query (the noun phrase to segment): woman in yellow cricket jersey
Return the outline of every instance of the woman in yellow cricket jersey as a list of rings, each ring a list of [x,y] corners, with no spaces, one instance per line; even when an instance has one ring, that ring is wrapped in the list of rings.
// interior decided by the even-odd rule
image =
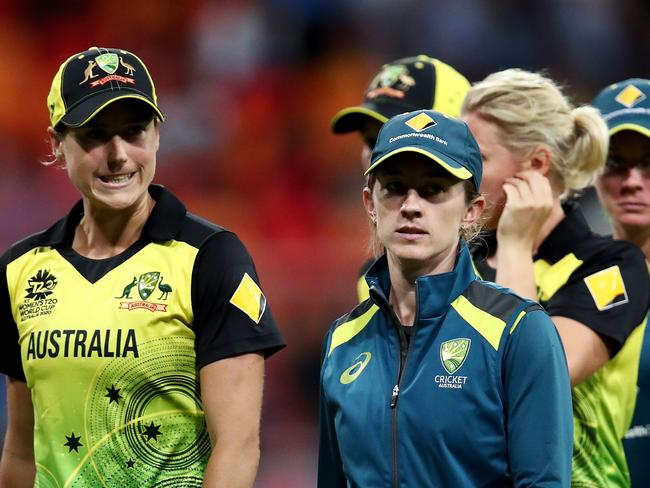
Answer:
[[[516,69],[509,69],[491,75],[471,88],[464,102],[462,113],[480,146],[484,162],[484,177],[481,189],[488,201],[488,226],[493,232],[473,254],[478,269],[485,279],[491,279],[541,303],[551,316],[562,338],[573,388],[574,444],[572,482],[574,486],[615,487],[629,486],[629,477],[621,440],[630,422],[634,401],[639,350],[627,339],[644,320],[650,300],[650,287],[643,254],[632,244],[595,235],[589,229],[578,207],[564,197],[589,183],[605,162],[608,138],[606,125],[596,110],[589,107],[574,108],[553,81],[538,74]]]
[[[126,50],[95,47],[67,58],[54,78],[47,101],[51,124],[47,131],[55,159],[64,167],[81,198],[68,215],[53,226],[12,246],[0,259],[0,370],[8,376],[8,428],[0,465],[0,486],[16,488],[31,486],[196,486],[252,487],[257,472],[264,358],[284,345],[268,308],[250,256],[235,234],[188,213],[182,203],[165,188],[153,184],[162,118],[150,73],[139,58]]]
[[[591,104],[600,111],[607,123],[610,136],[610,146],[605,169],[596,182],[599,197],[612,222],[613,238],[626,240],[636,244],[643,252],[646,258],[650,260],[650,80],[636,78],[615,83],[603,89]],[[645,330],[641,329],[634,337],[637,346],[641,348],[637,386],[638,391],[632,424],[623,441],[633,487],[650,486],[650,465],[647,460],[650,449],[650,331],[646,323]]]

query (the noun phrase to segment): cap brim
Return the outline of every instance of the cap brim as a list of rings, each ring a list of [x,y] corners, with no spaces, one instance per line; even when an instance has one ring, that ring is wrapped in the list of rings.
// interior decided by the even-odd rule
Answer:
[[[337,134],[347,133],[362,130],[369,118],[377,121],[383,124],[392,117],[402,113],[418,109],[410,105],[393,99],[383,100],[378,99],[374,101],[367,101],[360,105],[346,108],[338,112],[333,118],[330,124],[333,132]]]
[[[134,92],[126,92],[122,90],[118,92],[114,91],[107,91],[96,95],[83,101],[83,102],[69,110],[64,117],[59,121],[66,126],[73,128],[79,127],[84,125],[94,117],[100,111],[110,104],[119,100],[130,99],[139,100],[149,105],[160,119],[163,122],[165,117],[156,105],[144,96]]]
[[[369,118],[377,121],[382,124],[386,122],[389,118],[374,110],[364,106],[356,106],[344,109],[338,112],[333,118],[330,123],[331,129],[335,134],[342,134],[351,132],[360,131]]]
[[[408,152],[415,153],[423,155],[439,164],[441,166],[448,172],[460,180],[467,180],[472,178],[473,176],[471,172],[453,160],[444,157],[429,149],[424,149],[417,146],[406,146],[394,150],[386,154],[373,163],[363,174],[367,175],[382,163],[398,154]]]
[[[646,137],[650,138],[650,124],[641,124],[634,122],[629,122],[621,121],[613,125],[609,129],[609,135],[612,136],[617,133],[623,131],[627,130],[631,130],[640,133]]]

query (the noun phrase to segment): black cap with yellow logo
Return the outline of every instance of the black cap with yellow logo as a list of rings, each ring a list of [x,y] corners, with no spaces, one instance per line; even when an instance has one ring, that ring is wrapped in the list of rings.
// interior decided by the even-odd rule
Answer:
[[[346,108],[338,112],[331,121],[331,128],[334,133],[340,134],[361,130],[368,118],[376,120],[383,124],[390,118],[401,113],[422,109],[432,109],[450,116],[458,117],[465,96],[470,87],[469,81],[451,66],[437,59],[424,55],[400,59],[384,65],[371,81],[367,88],[361,105]]]
[[[52,127],[62,124],[69,127],[79,127],[84,125],[106,106],[115,101],[127,98],[141,100],[149,105],[160,119],[164,121],[164,116],[158,107],[156,93],[153,81],[145,65],[136,55],[121,49],[93,47],[67,59],[60,67],[53,80],[47,101]]]

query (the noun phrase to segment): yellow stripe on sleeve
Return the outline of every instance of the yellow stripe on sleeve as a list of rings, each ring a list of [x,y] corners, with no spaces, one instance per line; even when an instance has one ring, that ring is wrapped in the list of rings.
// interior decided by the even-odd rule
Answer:
[[[343,324],[336,328],[332,334],[331,344],[328,353],[328,357],[335,348],[349,341],[365,328],[373,316],[380,308],[376,305],[372,305],[365,313],[349,322]]]
[[[475,306],[462,295],[455,300],[451,304],[458,314],[467,322],[489,342],[495,350],[498,350],[499,342],[506,325],[504,321]]]
[[[526,312],[522,310],[517,317],[515,321],[510,330],[509,334],[512,334],[519,323],[526,313]]]

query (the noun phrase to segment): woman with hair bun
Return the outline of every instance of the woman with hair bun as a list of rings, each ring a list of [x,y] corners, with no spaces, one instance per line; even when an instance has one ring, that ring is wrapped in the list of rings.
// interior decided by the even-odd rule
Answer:
[[[472,253],[481,276],[513,289],[522,296],[536,299],[546,308],[561,336],[568,363],[573,396],[574,438],[572,486],[629,486],[630,481],[621,440],[630,422],[636,391],[636,372],[639,350],[626,340],[644,320],[650,299],[650,287],[643,254],[632,244],[599,236],[591,232],[578,206],[567,197],[590,183],[603,168],[608,148],[607,128],[598,111],[590,107],[574,107],[553,81],[539,74],[517,69],[509,69],[491,75],[471,88],[464,102],[462,113],[481,149],[484,164],[483,183],[480,189],[488,203],[486,227],[493,232]]]

